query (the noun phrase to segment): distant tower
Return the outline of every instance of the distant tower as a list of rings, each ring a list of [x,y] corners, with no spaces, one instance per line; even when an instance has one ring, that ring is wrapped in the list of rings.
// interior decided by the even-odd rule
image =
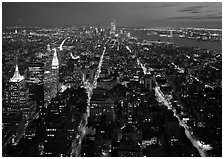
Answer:
[[[115,19],[112,23],[111,21],[111,27],[110,34],[115,34],[116,30],[116,28]]]
[[[116,26],[115,19],[112,23],[111,21],[111,30],[115,32],[116,28]]]
[[[170,30],[170,37],[173,37],[173,30]]]
[[[49,51],[50,53],[51,49],[49,43],[47,46],[47,51]]]
[[[53,88],[52,89],[52,94],[55,95],[57,93],[59,85],[59,61],[57,55],[56,49],[54,47],[53,51],[54,49],[54,54],[52,62],[52,81],[53,79],[52,84]]]

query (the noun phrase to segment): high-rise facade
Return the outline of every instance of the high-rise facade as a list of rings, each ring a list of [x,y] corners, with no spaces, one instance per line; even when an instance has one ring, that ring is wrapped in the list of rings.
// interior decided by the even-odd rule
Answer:
[[[38,110],[39,108],[40,110],[42,106],[43,108],[44,100],[44,63],[38,62],[33,62],[28,65],[28,78],[27,80],[29,88],[29,99],[33,101],[36,101]]]
[[[111,25],[110,34],[113,35],[114,35],[116,31],[116,28],[115,19],[112,23],[111,21]]]
[[[47,107],[47,106],[50,102],[52,98],[56,95],[59,89],[59,61],[57,55],[56,49],[55,48],[51,50],[54,51],[53,58],[50,65],[49,62],[47,62],[45,63],[44,80],[44,106]]]
[[[146,76],[145,74],[144,81],[145,88],[146,88],[150,90],[152,90],[155,79],[155,77],[151,74],[147,74]]]
[[[112,23],[111,21],[111,30],[115,32],[116,28],[115,19]]]
[[[106,99],[102,98],[98,98],[98,99],[91,100],[90,105],[91,105],[90,108],[90,117],[99,117],[103,115],[104,117],[105,115],[108,122],[113,122],[115,118],[114,113],[114,101],[111,99],[110,98]]]
[[[4,107],[4,111],[9,112],[14,112],[25,109],[25,108],[29,101],[29,90],[26,84],[26,82],[23,76],[21,76],[19,72],[18,66],[16,63],[16,66],[14,74],[12,78],[10,78],[9,83],[8,91],[6,97],[6,102],[7,100],[6,107],[5,109]]]
[[[52,90],[51,92],[52,88],[52,79],[51,72],[49,71],[45,71],[44,74],[44,104],[46,108],[47,105],[50,101],[52,97],[52,92],[51,94]]]
[[[51,71],[52,77],[52,88],[53,86],[52,90],[52,94],[55,95],[56,95],[57,91],[58,93],[59,87],[59,61],[57,55],[56,49],[54,47],[53,51],[54,49],[54,53],[52,63],[52,67]]]
[[[3,135],[3,152],[7,144],[16,144],[21,138],[25,130],[25,120],[26,118],[27,120],[30,115],[30,110],[34,110],[32,108],[33,105],[29,104],[29,90],[26,84],[24,77],[20,75],[19,71],[18,64],[16,64],[15,71],[13,77],[9,80],[7,92],[6,90],[5,94],[6,98],[5,96],[6,101],[3,106],[3,111],[2,115],[3,123],[2,121]]]
[[[24,118],[28,120],[34,117],[35,116],[33,116],[36,111],[36,102],[29,101],[29,89],[27,84],[27,80],[22,76],[20,75],[18,67],[18,64],[16,64],[16,66],[15,71],[13,76],[9,81],[9,83],[8,90],[6,94],[6,104],[3,109],[3,112],[12,113],[20,111],[22,111]]]

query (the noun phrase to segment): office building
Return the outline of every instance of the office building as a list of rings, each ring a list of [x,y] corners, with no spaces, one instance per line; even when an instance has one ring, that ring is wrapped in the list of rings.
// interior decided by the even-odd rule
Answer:
[[[21,111],[16,111],[18,112],[13,112],[7,113],[9,112],[3,112],[2,121],[3,126],[2,135],[3,136],[2,140],[3,146],[3,151],[7,146],[8,145],[13,145],[18,144],[18,142],[21,138],[25,130],[25,120]]]
[[[51,94],[52,90],[52,79],[51,72],[49,71],[45,71],[44,74],[44,105],[46,108],[49,102],[50,104],[51,99],[53,96],[52,92]]]
[[[39,109],[41,109],[43,107],[44,101],[44,63],[37,62],[33,62],[28,65],[28,77],[27,81],[29,88],[29,99],[33,101],[36,101],[37,107]]]
[[[110,35],[115,35],[116,29],[116,27],[115,20],[112,22],[111,23]]]
[[[155,79],[155,77],[151,74],[146,74],[144,78],[144,82],[145,88],[148,88],[146,89],[152,90],[153,86],[153,82]]]
[[[52,62],[52,67],[51,71],[53,72],[51,72],[52,76],[52,86],[53,86],[52,90],[52,94],[55,95],[56,95],[57,91],[58,93],[59,85],[59,61],[57,55],[56,49],[54,49],[54,54]]]
[[[114,113],[114,101],[112,99],[108,98],[107,99],[105,98],[99,98],[91,100],[90,113],[90,117],[98,117],[102,116],[102,115],[107,117],[107,119],[109,122],[113,122],[115,118]]]
[[[5,111],[10,112],[15,112],[21,110],[23,111],[24,107],[25,108],[29,101],[29,90],[27,86],[27,84],[23,76],[20,75],[18,67],[18,64],[16,64],[16,66],[14,74],[12,78],[10,78],[9,83],[8,91],[6,99],[7,101],[6,109],[4,109]]]

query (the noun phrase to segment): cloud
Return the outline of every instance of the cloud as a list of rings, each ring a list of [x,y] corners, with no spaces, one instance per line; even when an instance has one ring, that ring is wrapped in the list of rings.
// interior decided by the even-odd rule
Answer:
[[[158,8],[171,7],[180,5],[180,3],[176,2],[177,3],[173,2],[168,2],[170,3],[160,3],[162,4],[158,6]]]
[[[198,20],[196,21],[202,20],[204,21],[209,20],[221,20],[222,18],[222,14],[220,14],[220,10],[218,3],[201,3],[200,5],[198,4],[194,6],[190,6],[186,7],[186,6],[183,8],[179,10],[179,12],[181,16],[174,16],[169,18],[169,19],[184,20]]]
[[[177,6],[181,4],[180,2],[127,2],[129,3],[125,2],[122,2],[118,3],[120,7],[121,6],[123,5],[124,7],[128,6],[130,10],[131,9],[138,9],[136,10],[141,9],[139,10],[146,9],[156,9],[172,7]],[[117,3],[113,3],[116,5],[117,5]],[[113,4],[112,2],[111,4]]]
[[[206,15],[192,16],[186,16],[172,17],[168,18],[168,19],[175,20],[222,20],[222,16],[218,15],[214,14],[216,15],[212,14],[214,15]]]
[[[205,8],[209,6],[207,5],[204,5],[200,6],[193,6],[187,7],[183,9],[182,9],[178,11],[185,12],[200,12],[202,8]]]
[[[200,13],[202,12],[196,11],[192,11],[189,13]]]

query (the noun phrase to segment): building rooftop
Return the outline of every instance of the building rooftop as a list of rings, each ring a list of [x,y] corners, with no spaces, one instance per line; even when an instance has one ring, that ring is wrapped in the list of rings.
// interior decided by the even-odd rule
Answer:
[[[52,69],[54,67],[58,67],[59,65],[59,61],[58,61],[56,49],[54,47],[53,51],[54,49],[54,53],[52,63]]]
[[[16,66],[14,74],[12,78],[10,78],[10,82],[19,82],[23,80],[24,78],[24,77],[20,75],[18,67],[18,64],[16,64]]]

